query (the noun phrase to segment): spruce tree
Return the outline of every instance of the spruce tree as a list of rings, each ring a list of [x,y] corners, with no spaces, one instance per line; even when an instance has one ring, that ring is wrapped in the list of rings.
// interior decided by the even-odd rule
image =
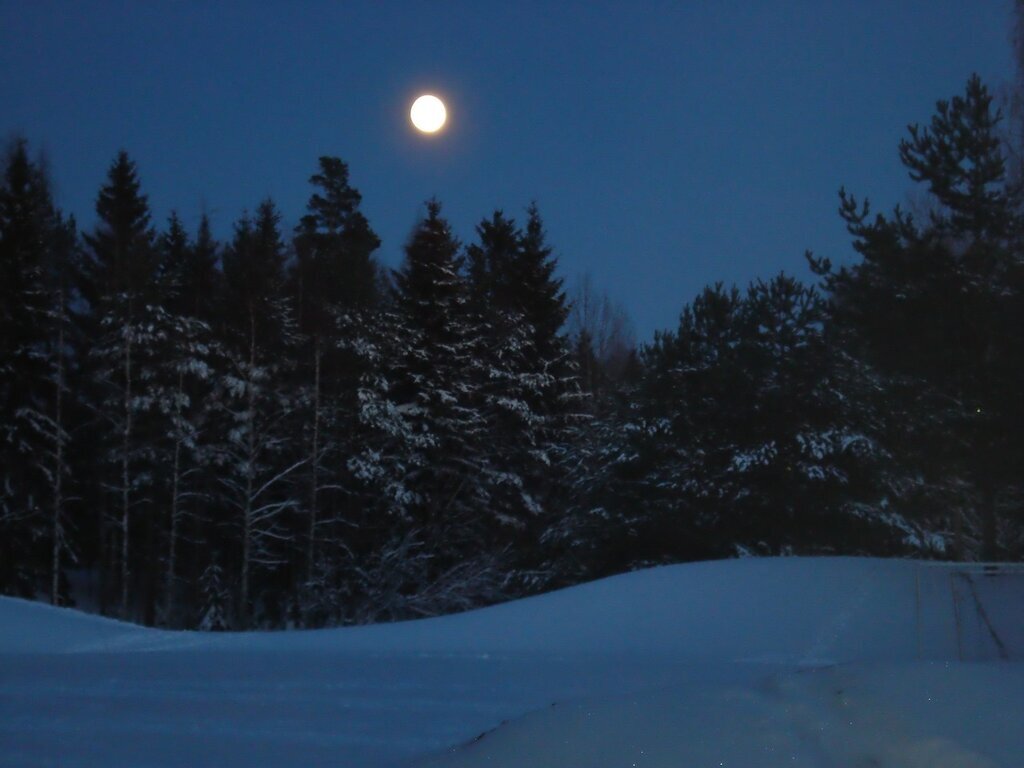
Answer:
[[[489,564],[498,544],[503,517],[499,508],[492,511],[491,503],[505,478],[487,459],[487,420],[480,408],[480,329],[468,307],[467,289],[458,244],[436,201],[428,202],[426,218],[415,229],[406,247],[405,264],[395,275],[397,312],[407,341],[403,356],[394,362],[393,374],[397,383],[389,395],[415,434],[424,438],[405,461],[405,487],[416,501],[408,507],[427,553],[417,590],[448,593],[448,598],[438,595],[438,604],[451,597],[451,588],[439,589],[457,575],[461,588],[496,594],[500,588]]]
[[[526,326],[532,350],[532,368],[539,369],[565,354],[564,340],[560,337],[569,312],[561,278],[556,276],[557,263],[547,242],[545,229],[537,205],[531,204],[527,210],[527,223],[524,231],[500,211],[496,211],[477,226],[478,243],[471,244],[467,249],[472,298],[487,311],[504,317],[506,322]]]
[[[543,411],[542,394],[550,380],[538,362],[533,343],[535,332],[525,314],[517,284],[521,234],[514,221],[496,211],[489,220],[485,218],[477,227],[478,241],[467,248],[470,317],[475,326],[477,342],[472,355],[480,366],[481,377],[475,384],[479,399],[479,408],[489,437],[481,446],[489,464],[502,472],[502,482],[495,485],[490,507],[510,525],[522,528],[531,513],[539,513],[540,507],[528,477],[533,462],[531,452],[543,450],[540,432]]]
[[[536,203],[527,208],[527,221],[525,229],[520,235],[517,257],[513,263],[510,277],[515,300],[533,331],[533,345],[539,360],[549,364],[563,358],[565,351],[562,333],[569,311],[563,285],[563,280],[556,275],[557,260],[547,242],[546,231]]]
[[[177,212],[172,210],[166,228],[156,241],[158,265],[156,270],[159,277],[160,287],[169,296],[168,307],[179,292],[187,271],[187,262],[190,246],[188,234]]]
[[[517,259],[521,241],[521,234],[514,220],[506,217],[502,211],[496,210],[489,219],[483,219],[476,227],[478,242],[470,244],[466,250],[471,294],[481,312],[505,313],[511,310],[522,311],[515,297],[515,277],[512,272],[513,266]]]
[[[186,250],[177,294],[178,302],[174,307],[176,314],[188,316],[212,325],[220,319],[214,298],[223,294],[222,275],[219,269],[220,245],[213,236],[208,216],[204,213],[200,218],[196,236],[190,248]]]
[[[556,260],[552,257],[538,209],[531,205],[525,232],[499,210],[477,226],[478,242],[467,247],[471,306],[480,324],[481,343],[476,354],[486,374],[480,383],[481,407],[491,436],[485,445],[488,461],[502,472],[492,505],[518,533],[512,540],[523,567],[534,571],[537,559],[537,541],[545,527],[550,525],[557,490],[562,487],[559,460],[568,449],[570,423],[580,410],[579,389],[566,338],[560,334],[568,311],[560,279],[555,276]],[[539,585],[537,572],[526,577],[531,588]]]
[[[413,233],[406,247],[405,264],[395,275],[397,308],[409,339],[409,347],[403,359],[397,362],[401,375],[401,389],[396,395],[419,420],[420,430],[432,436],[432,461],[425,461],[420,480],[423,502],[419,513],[423,523],[429,526],[444,526],[449,497],[456,509],[465,509],[470,503],[463,493],[473,467],[472,446],[482,427],[479,416],[473,409],[470,373],[473,366],[474,329],[467,311],[467,292],[460,270],[459,243],[454,237],[437,201],[429,201],[427,215]]]

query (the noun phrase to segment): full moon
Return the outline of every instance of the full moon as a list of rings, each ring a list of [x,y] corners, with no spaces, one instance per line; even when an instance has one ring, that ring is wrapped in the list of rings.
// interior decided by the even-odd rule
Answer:
[[[413,124],[419,131],[426,133],[435,133],[441,129],[446,121],[446,109],[442,101],[435,96],[427,94],[417,98],[412,105],[410,112],[410,117]]]

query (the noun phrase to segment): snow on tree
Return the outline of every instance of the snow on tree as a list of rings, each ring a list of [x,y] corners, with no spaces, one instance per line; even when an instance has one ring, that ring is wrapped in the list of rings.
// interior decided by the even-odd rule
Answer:
[[[197,627],[200,631],[226,631],[231,627],[230,614],[230,593],[225,582],[223,570],[217,562],[213,560],[205,569],[200,579],[202,599],[202,606]]]

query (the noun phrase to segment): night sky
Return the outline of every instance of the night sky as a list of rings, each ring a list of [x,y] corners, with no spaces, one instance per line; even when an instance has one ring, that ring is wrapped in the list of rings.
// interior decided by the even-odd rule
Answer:
[[[843,261],[852,251],[836,210],[839,185],[869,196],[884,209],[904,199],[910,187],[895,148],[908,123],[928,120],[936,100],[958,93],[974,70],[996,89],[1012,78],[1011,0],[808,2],[543,2],[119,3],[0,0],[0,138],[24,134],[51,162],[59,204],[87,228],[94,223],[93,202],[115,152],[122,147],[135,159],[160,227],[173,207],[192,229],[204,207],[222,238],[242,212],[272,194],[291,228],[304,208],[318,155],[335,154],[348,162],[367,216],[384,241],[380,257],[393,265],[425,199],[437,195],[460,237],[471,239],[475,222],[498,206],[517,217],[531,200],[537,200],[567,279],[589,271],[596,285],[626,305],[643,340],[657,328],[674,327],[681,306],[710,281],[740,282],[785,271],[808,277],[803,255],[807,248]],[[449,126],[436,138],[415,134],[406,116],[413,97],[426,90],[442,96],[449,107]]]

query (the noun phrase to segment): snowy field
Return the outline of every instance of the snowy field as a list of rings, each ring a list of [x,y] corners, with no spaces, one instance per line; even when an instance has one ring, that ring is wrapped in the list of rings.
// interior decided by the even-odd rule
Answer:
[[[210,635],[149,630],[71,611],[12,599],[0,599],[0,766],[339,766],[504,766],[615,767],[788,766],[979,768],[1024,766],[1024,571],[993,573],[906,561],[842,558],[740,559],[642,571],[467,614],[414,622],[335,630]]]

